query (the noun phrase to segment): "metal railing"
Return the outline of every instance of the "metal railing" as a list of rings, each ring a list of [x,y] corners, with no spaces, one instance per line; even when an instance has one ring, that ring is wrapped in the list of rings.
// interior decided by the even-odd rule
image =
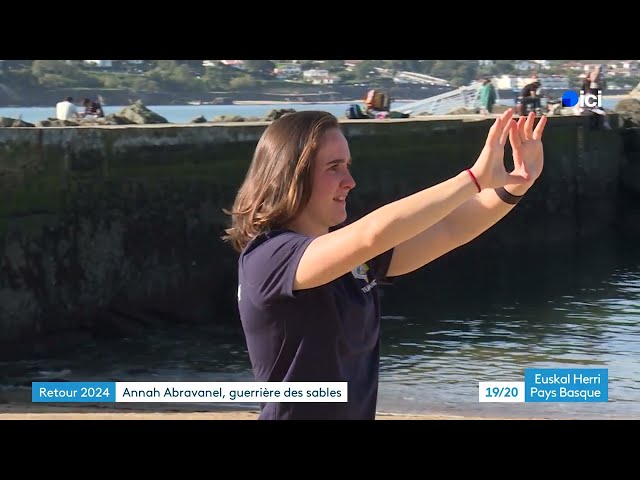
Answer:
[[[444,115],[460,108],[466,108],[470,109],[475,108],[479,93],[482,84],[478,82],[471,85],[462,87],[457,89],[414,102],[404,104],[393,109],[402,113],[409,114],[413,116],[425,114],[436,115]]]

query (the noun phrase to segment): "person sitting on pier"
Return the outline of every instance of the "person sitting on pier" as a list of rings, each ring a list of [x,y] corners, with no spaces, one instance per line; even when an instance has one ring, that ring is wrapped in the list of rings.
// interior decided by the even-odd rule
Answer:
[[[539,95],[539,91],[541,84],[539,80],[536,80],[530,83],[529,83],[522,88],[520,96],[520,115],[527,115],[528,111],[529,105],[531,106],[531,111],[536,112],[540,111],[541,105],[541,100]]]
[[[95,101],[85,98],[83,101],[83,105],[85,108],[84,112],[80,115],[85,118],[96,118],[105,117],[104,112],[102,106],[99,102]]]
[[[73,102],[73,98],[71,96],[67,96],[64,100],[56,104],[56,118],[59,120],[69,120],[80,116],[76,106]]]
[[[387,93],[377,89],[373,89],[368,91],[364,100],[365,102],[365,114],[370,118],[390,118],[390,98]]]

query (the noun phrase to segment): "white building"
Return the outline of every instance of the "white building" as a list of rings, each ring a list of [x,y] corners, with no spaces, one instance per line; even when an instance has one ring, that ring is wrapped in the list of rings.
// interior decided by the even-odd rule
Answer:
[[[112,60],[85,60],[82,62],[89,65],[93,65],[102,68],[111,68],[112,66]]]
[[[496,89],[505,90],[513,90],[517,88],[517,78],[521,78],[512,75],[508,75],[504,74],[506,75],[496,76],[492,81]]]
[[[295,63],[287,63],[285,64],[280,64],[273,70],[275,75],[286,77],[298,75],[302,72],[300,65]]]
[[[304,80],[316,84],[331,84],[335,83],[339,81],[339,77],[335,75],[329,73],[329,71],[324,69],[314,69],[310,70],[303,71],[303,76]]]
[[[543,90],[545,89],[566,90],[570,89],[570,85],[568,77],[563,75],[540,75],[539,77]]]
[[[220,62],[224,65],[230,66],[236,68],[240,70],[245,70],[245,67],[244,60],[220,60]]]
[[[532,61],[527,60],[523,60],[521,61],[516,61],[514,65],[515,69],[523,71],[536,70],[540,68],[540,66],[536,63]]]
[[[530,76],[524,76],[502,75],[503,76],[496,77],[493,82],[496,88],[502,90],[519,90],[534,80],[534,77]],[[554,90],[559,89],[569,89],[570,87],[568,77],[560,75],[541,75],[537,77],[540,80],[542,89],[550,89]]]
[[[551,66],[548,60],[533,60],[533,62],[537,64],[541,69],[546,70],[551,68]]]

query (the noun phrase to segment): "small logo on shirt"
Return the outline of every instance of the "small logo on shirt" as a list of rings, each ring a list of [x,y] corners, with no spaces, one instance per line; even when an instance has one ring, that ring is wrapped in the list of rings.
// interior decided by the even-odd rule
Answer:
[[[367,273],[370,269],[366,263],[364,263],[351,271],[352,275],[357,279],[363,280],[367,282],[369,279]],[[376,280],[374,279],[363,287],[360,289],[365,293],[369,292],[373,287],[377,285]]]
[[[361,265],[352,270],[352,274],[356,279],[360,279],[368,281],[367,272],[369,269],[368,265],[365,263]]]

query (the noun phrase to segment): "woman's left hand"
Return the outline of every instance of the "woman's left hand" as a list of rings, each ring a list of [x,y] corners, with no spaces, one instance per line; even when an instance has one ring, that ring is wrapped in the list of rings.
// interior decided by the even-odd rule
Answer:
[[[547,120],[547,116],[542,116],[534,130],[535,115],[532,111],[527,117],[520,117],[517,124],[513,119],[509,135],[514,164],[514,169],[511,173],[528,178],[525,183],[520,184],[504,185],[508,192],[517,195],[523,195],[533,184],[541,174],[544,166],[544,156],[542,140],[543,133]]]

